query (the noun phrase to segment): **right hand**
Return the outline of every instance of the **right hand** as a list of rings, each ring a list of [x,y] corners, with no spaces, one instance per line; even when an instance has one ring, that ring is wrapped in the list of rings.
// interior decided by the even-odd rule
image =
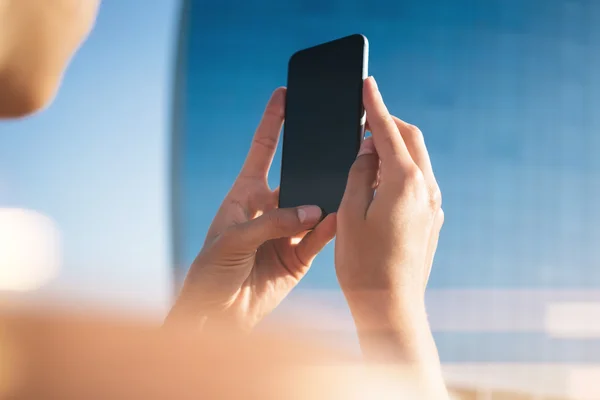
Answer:
[[[350,172],[345,194],[339,209],[335,259],[337,275],[357,326],[361,346],[366,356],[374,359],[394,357],[401,362],[417,362],[423,359],[424,351],[428,351],[428,360],[437,361],[437,354],[431,336],[425,311],[424,294],[444,217],[441,208],[441,194],[435,179],[423,137],[419,129],[390,115],[373,78],[368,78],[364,85],[363,100],[372,137],[365,140]]]

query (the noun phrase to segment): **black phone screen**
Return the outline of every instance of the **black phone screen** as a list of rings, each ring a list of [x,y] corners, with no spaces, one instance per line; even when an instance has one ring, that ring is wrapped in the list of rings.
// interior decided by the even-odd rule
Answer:
[[[355,159],[364,133],[362,96],[363,80],[366,76],[366,68],[368,47],[366,38],[361,35],[353,35],[294,53],[289,62],[285,120],[283,136],[283,151],[279,203],[279,207],[292,207],[306,205],[319,205],[326,214],[337,211],[345,189],[349,170]]]

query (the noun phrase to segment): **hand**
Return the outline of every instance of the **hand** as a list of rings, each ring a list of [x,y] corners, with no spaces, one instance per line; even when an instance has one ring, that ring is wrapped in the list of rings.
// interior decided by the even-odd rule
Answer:
[[[390,115],[382,99],[374,80],[370,78],[365,81],[363,96],[372,137],[365,140],[350,172],[347,187],[338,215],[338,237],[336,245],[336,270],[341,286],[349,300],[353,302],[354,296],[394,297],[395,303],[378,304],[377,309],[384,310],[390,307],[424,307],[424,294],[431,268],[443,219],[440,190],[436,182],[422,134],[419,129]]]
[[[365,81],[363,99],[372,138],[366,139],[350,172],[347,187],[338,214],[338,231],[335,252],[336,273],[357,326],[361,346],[368,359],[394,361],[439,368],[439,362],[425,313],[424,295],[443,220],[440,191],[436,182],[423,137],[419,129],[390,115],[384,103],[374,80],[370,78]]]
[[[255,135],[242,171],[221,206],[210,228],[202,250],[190,268],[178,300],[169,317],[195,315],[210,326],[211,322],[230,325],[246,331],[251,329],[278,305],[307,272],[314,258],[335,235],[336,222],[334,213],[319,223],[322,217],[320,207],[310,205],[293,209],[278,209],[278,190],[272,191],[268,186],[267,177],[276,148],[284,117],[286,91],[282,87],[273,93]]]

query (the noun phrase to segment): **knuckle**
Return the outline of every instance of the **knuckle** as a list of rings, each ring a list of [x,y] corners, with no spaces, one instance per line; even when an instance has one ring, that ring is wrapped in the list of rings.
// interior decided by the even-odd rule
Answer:
[[[271,101],[266,107],[264,112],[265,116],[268,116],[276,118],[284,118],[285,111],[285,107],[283,102]],[[278,89],[278,91],[274,92],[273,97],[279,96],[280,95],[279,91],[285,94],[285,91],[282,89]]]
[[[413,134],[417,135],[422,136],[422,132],[418,126],[408,123],[407,124],[407,131],[412,133]]]
[[[393,118],[388,112],[383,111],[378,113],[371,119],[370,124],[371,128],[377,129],[383,131],[392,131],[398,129]]]
[[[390,112],[383,112],[379,114],[379,118],[386,127],[387,128],[396,127],[395,121],[394,120],[391,114],[388,113]]]
[[[381,121],[382,128],[388,131],[397,131],[397,127],[393,118],[389,113],[384,113],[380,114],[378,119]]]
[[[416,126],[411,124],[407,124],[405,132],[404,132],[406,136],[407,136],[413,140],[422,140],[423,136],[422,131]]]
[[[393,135],[389,135],[385,137],[384,146],[390,149],[395,150],[396,148],[396,139]]]
[[[277,138],[265,135],[264,136],[258,135],[253,139],[253,144],[254,144],[260,147],[263,147],[269,150],[273,150],[276,149],[278,143],[278,139]]]
[[[372,173],[376,166],[375,163],[375,157],[371,155],[364,155],[356,159],[351,168],[350,173],[352,175],[359,175],[361,176],[368,173]]]
[[[441,210],[442,200],[442,195],[440,190],[437,186],[431,191],[430,196],[430,205],[433,210]]]
[[[270,230],[274,232],[285,232],[296,229],[301,223],[298,213],[295,209],[279,209],[268,215],[268,224],[271,228]]]
[[[420,169],[414,164],[409,164],[411,165],[404,168],[404,179],[408,185],[417,187],[425,184],[425,180],[423,175]]]
[[[277,227],[281,227],[285,225],[285,219],[283,214],[279,212],[274,212],[267,215],[268,223],[273,226],[277,228]]]

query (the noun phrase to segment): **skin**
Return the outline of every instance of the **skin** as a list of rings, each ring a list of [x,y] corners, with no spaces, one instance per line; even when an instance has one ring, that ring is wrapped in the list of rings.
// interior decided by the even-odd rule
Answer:
[[[346,191],[338,214],[329,216],[297,245],[292,245],[291,238],[300,236],[317,223],[320,216],[318,211],[303,222],[298,217],[298,209],[276,209],[277,191],[270,191],[267,185],[267,174],[274,154],[284,117],[284,89],[276,90],[268,104],[242,171],[222,205],[210,229],[203,249],[190,269],[179,298],[168,321],[184,320],[204,327],[211,326],[217,329],[235,327],[248,332],[267,314],[273,310],[306,273],[313,258],[337,232],[335,265],[338,278],[354,318],[363,352],[368,361],[390,363],[409,370],[420,396],[438,399],[447,398],[436,347],[427,320],[424,295],[444,217],[441,207],[441,194],[435,179],[422,133],[417,128],[390,115],[373,78],[365,81],[363,97],[372,138],[365,141],[349,175]]]
[[[363,98],[373,139],[366,141],[350,173],[346,193],[337,217],[334,213],[323,220],[318,207],[309,205],[293,209],[277,209],[278,192],[269,188],[267,178],[284,118],[285,88],[275,90],[255,135],[244,167],[213,221],[201,252],[191,267],[181,293],[168,318],[168,322],[203,326],[203,341],[208,341],[200,353],[215,350],[228,366],[239,364],[241,348],[226,352],[232,342],[217,346],[207,338],[221,338],[224,332],[249,331],[279,304],[307,272],[315,256],[338,233],[336,248],[336,271],[356,324],[364,355],[369,361],[390,363],[404,367],[395,380],[417,383],[418,398],[447,398],[439,366],[439,361],[425,312],[424,295],[443,218],[441,199],[421,133],[418,129],[390,115],[372,78],[365,81]],[[47,106],[53,99],[70,59],[87,36],[95,20],[100,0],[0,0],[0,118],[15,118],[32,114]],[[277,367],[278,360],[263,357],[273,345],[274,337],[243,345],[243,351],[253,351],[255,362],[249,363],[256,379],[285,371]],[[343,375],[337,386],[334,379],[325,380],[319,390],[341,390],[356,394]],[[56,319],[49,313],[46,317],[68,337],[75,332],[71,319]],[[91,330],[73,337],[90,341],[83,346],[91,352],[104,339]],[[323,350],[305,341],[308,350],[302,354],[303,359],[319,360]],[[181,349],[180,336],[176,336],[164,347],[166,356]],[[123,346],[121,352],[116,352],[105,373],[125,359],[127,346]],[[299,342],[291,343],[288,333],[281,336],[281,349],[297,347]],[[302,387],[310,387],[322,372],[307,374]],[[249,371],[226,369],[231,379],[245,377]],[[200,362],[198,368],[204,368],[208,379],[214,375],[214,366]],[[76,371],[60,373],[67,389]],[[148,341],[141,353],[150,355],[155,347]],[[114,390],[141,390],[140,386],[126,388],[125,382]],[[79,361],[84,365],[94,365],[92,356]],[[300,380],[288,379],[286,384],[298,387]],[[165,364],[157,359],[152,373]],[[265,382],[264,391],[278,389]],[[42,359],[34,355],[31,359],[35,366]],[[58,348],[51,339],[47,349]],[[226,387],[215,382],[216,392]],[[143,362],[138,367],[151,365]]]
[[[163,329],[145,322],[114,316],[107,317],[88,311],[83,315],[49,308],[36,311],[19,309],[15,304],[9,313],[4,306],[0,313],[0,397],[14,399],[203,399],[326,399],[422,399],[412,388],[410,372],[387,367],[365,367],[360,360],[319,344],[315,337],[263,333],[259,335],[236,336],[224,331],[216,331],[198,336],[194,330]]]
[[[419,129],[389,114],[373,77],[365,80],[363,100],[372,137],[364,141],[358,157],[351,170],[345,194],[339,210],[335,255],[336,273],[354,319],[363,353],[368,360],[375,362],[391,362],[412,367],[423,382],[424,397],[447,398],[436,348],[427,319],[424,296],[444,216],[441,206],[441,194],[435,178],[423,137]]]
[[[26,116],[45,108],[54,98],[65,70],[71,58],[88,34],[94,23],[100,0],[0,0],[0,118],[14,118]]]
[[[286,89],[280,87],[273,94],[267,105],[262,119],[255,133],[251,147],[241,173],[223,202],[210,228],[203,248],[191,267],[178,300],[172,310],[168,322],[182,316],[195,315],[205,329],[217,325],[225,325],[246,331],[251,330],[263,317],[272,312],[308,271],[314,258],[335,235],[336,223],[335,213],[322,220],[320,207],[310,205],[292,209],[277,209],[278,190],[271,190],[267,183],[267,177],[277,145],[284,118]]]

